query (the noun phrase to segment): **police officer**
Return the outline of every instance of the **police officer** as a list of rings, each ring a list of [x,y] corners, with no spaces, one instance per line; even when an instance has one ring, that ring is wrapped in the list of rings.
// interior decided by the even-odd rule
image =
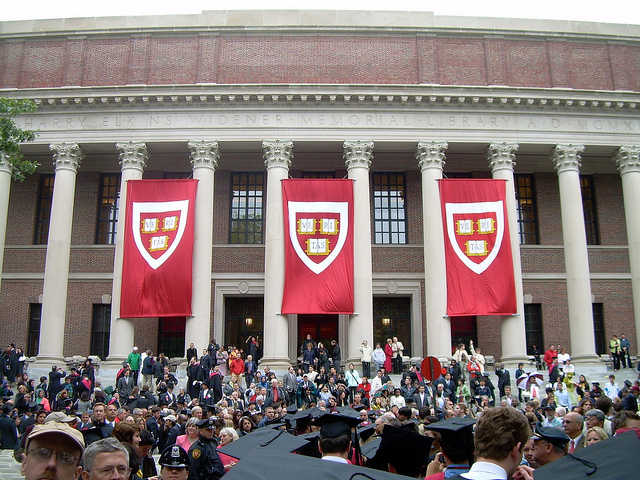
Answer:
[[[164,450],[161,455],[159,461],[161,468],[160,480],[187,480],[189,473],[190,460],[184,449],[177,445],[171,445]]]
[[[216,431],[222,426],[222,422],[215,417],[209,417],[201,420],[196,424],[199,430],[199,438],[190,448],[188,454],[191,464],[188,480],[217,480],[225,473],[223,465],[217,453],[217,438]]]

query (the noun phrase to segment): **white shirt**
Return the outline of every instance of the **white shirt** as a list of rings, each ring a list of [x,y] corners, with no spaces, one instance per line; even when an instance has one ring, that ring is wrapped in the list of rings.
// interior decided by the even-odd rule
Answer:
[[[472,480],[507,480],[507,472],[500,466],[492,463],[484,462],[475,462],[472,466],[469,472],[461,474],[462,477]]]
[[[370,396],[372,396],[378,391],[382,388],[382,383],[381,378],[376,375],[371,381],[371,385]]]
[[[618,395],[619,391],[619,387],[614,383],[609,382],[605,384],[604,389],[605,394],[612,400],[614,400]]]
[[[321,458],[323,460],[339,463],[349,464],[349,463],[345,458],[331,455],[326,455]]]

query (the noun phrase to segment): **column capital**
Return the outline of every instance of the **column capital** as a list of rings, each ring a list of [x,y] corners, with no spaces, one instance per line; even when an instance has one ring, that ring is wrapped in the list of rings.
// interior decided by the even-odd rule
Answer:
[[[584,145],[568,144],[559,144],[554,147],[552,159],[553,165],[558,174],[568,171],[579,173],[581,165],[581,155],[584,150]]]
[[[63,143],[50,144],[50,149],[53,153],[53,162],[56,172],[59,170],[69,170],[76,174],[82,158],[82,153],[78,144],[69,142],[61,142]]]
[[[6,173],[10,175],[11,175],[12,171],[12,165],[9,161],[9,159],[5,152],[1,151],[0,152],[0,173]]]
[[[277,139],[275,140],[264,140],[262,143],[262,149],[265,166],[266,168],[283,167],[287,169],[290,167],[293,159],[293,142],[289,140],[281,140]]]
[[[513,168],[516,162],[515,163],[516,152],[518,151],[519,145],[515,143],[503,142],[490,144],[487,153],[489,163],[492,173],[494,173],[500,170],[508,170],[513,172]]]
[[[369,169],[372,162],[374,142],[372,141],[345,141],[343,144],[343,157],[348,170],[355,168],[364,168]]]
[[[619,147],[615,157],[616,165],[621,176],[631,172],[640,173],[640,145],[624,145]]]
[[[445,163],[445,153],[448,147],[448,143],[444,141],[432,141],[428,142],[418,142],[416,150],[416,159],[421,171],[424,171],[430,169],[436,169],[442,171]]]
[[[148,159],[148,153],[146,144],[142,142],[127,141],[127,142],[116,143],[116,148],[119,152],[120,165],[122,170],[129,169],[138,170],[142,173]]]
[[[191,153],[191,162],[193,169],[200,168],[206,168],[214,171],[218,166],[219,160],[219,147],[218,142],[201,140],[202,141],[189,141],[187,145]]]

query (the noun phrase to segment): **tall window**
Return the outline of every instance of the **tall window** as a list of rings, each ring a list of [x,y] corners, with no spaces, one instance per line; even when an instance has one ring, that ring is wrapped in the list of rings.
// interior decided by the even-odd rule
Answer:
[[[232,175],[232,191],[230,237],[230,243],[235,244],[261,244],[263,241],[263,199],[264,177],[263,173],[238,173]]]
[[[48,239],[49,224],[51,211],[53,193],[54,179],[54,174],[41,174],[40,179],[38,193],[38,201],[37,205],[35,226],[34,233],[34,244],[46,244]]]
[[[374,227],[374,243],[379,244],[407,244],[406,231],[405,188],[405,178],[403,174],[399,173],[374,173],[373,178]]]
[[[525,329],[527,349],[527,354],[532,355],[534,350],[534,346],[537,347],[538,352],[544,352],[542,314],[541,304],[524,304],[525,324]]]
[[[98,199],[98,207],[96,237],[95,244],[107,244],[111,245],[115,244],[118,218],[118,213],[120,178],[120,174],[102,174],[100,182],[100,189]]]
[[[29,308],[29,316],[28,333],[26,349],[26,356],[32,357],[38,355],[39,351],[39,343],[41,322],[42,304],[38,303],[30,303]]]
[[[518,224],[520,244],[539,244],[537,208],[534,179],[532,174],[517,174],[514,176],[515,184],[515,191],[518,213]]]
[[[110,321],[111,313],[111,304],[93,304],[93,311],[90,344],[90,351],[91,355],[95,355],[103,359],[107,358],[109,354]]]
[[[595,343],[595,349],[597,354],[600,355],[606,354],[608,352],[607,348],[604,325],[604,318],[603,303],[593,303],[592,306],[593,319],[593,323]]]
[[[593,177],[589,175],[581,175],[580,180],[584,217],[587,245],[597,245],[600,243],[598,223],[596,207],[595,191]]]

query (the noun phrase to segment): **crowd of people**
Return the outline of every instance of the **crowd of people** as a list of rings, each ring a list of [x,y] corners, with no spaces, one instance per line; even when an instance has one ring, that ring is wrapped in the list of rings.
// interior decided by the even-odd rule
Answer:
[[[456,345],[449,362],[436,378],[425,378],[418,364],[404,364],[402,344],[395,336],[373,349],[364,340],[360,346],[361,364],[343,363],[339,344],[333,339],[327,347],[308,336],[301,345],[299,362],[280,375],[260,364],[260,344],[253,336],[240,347],[221,347],[213,340],[199,355],[192,343],[189,349],[186,385],[181,387],[165,356],[134,347],[111,384],[106,387],[96,380],[95,370],[90,360],[67,371],[54,365],[48,375],[32,380],[20,364],[20,349],[10,345],[2,356],[0,447],[13,450],[27,480],[46,478],[77,478],[81,471],[83,480],[106,478],[122,480],[159,477],[166,479],[214,479],[242,469],[243,459],[228,448],[233,445],[250,445],[255,436],[262,447],[272,444],[264,435],[284,433],[303,438],[304,455],[432,480],[455,477],[478,479],[487,471],[524,480],[534,477],[535,469],[633,428],[640,436],[640,419],[638,412],[639,381],[617,384],[613,374],[605,385],[589,381],[575,369],[567,352],[560,345],[550,345],[542,359],[548,370],[542,375],[521,363],[513,376],[501,363],[496,366],[497,387],[492,381],[481,349],[472,343]],[[160,473],[151,455],[155,452],[161,453]]]

